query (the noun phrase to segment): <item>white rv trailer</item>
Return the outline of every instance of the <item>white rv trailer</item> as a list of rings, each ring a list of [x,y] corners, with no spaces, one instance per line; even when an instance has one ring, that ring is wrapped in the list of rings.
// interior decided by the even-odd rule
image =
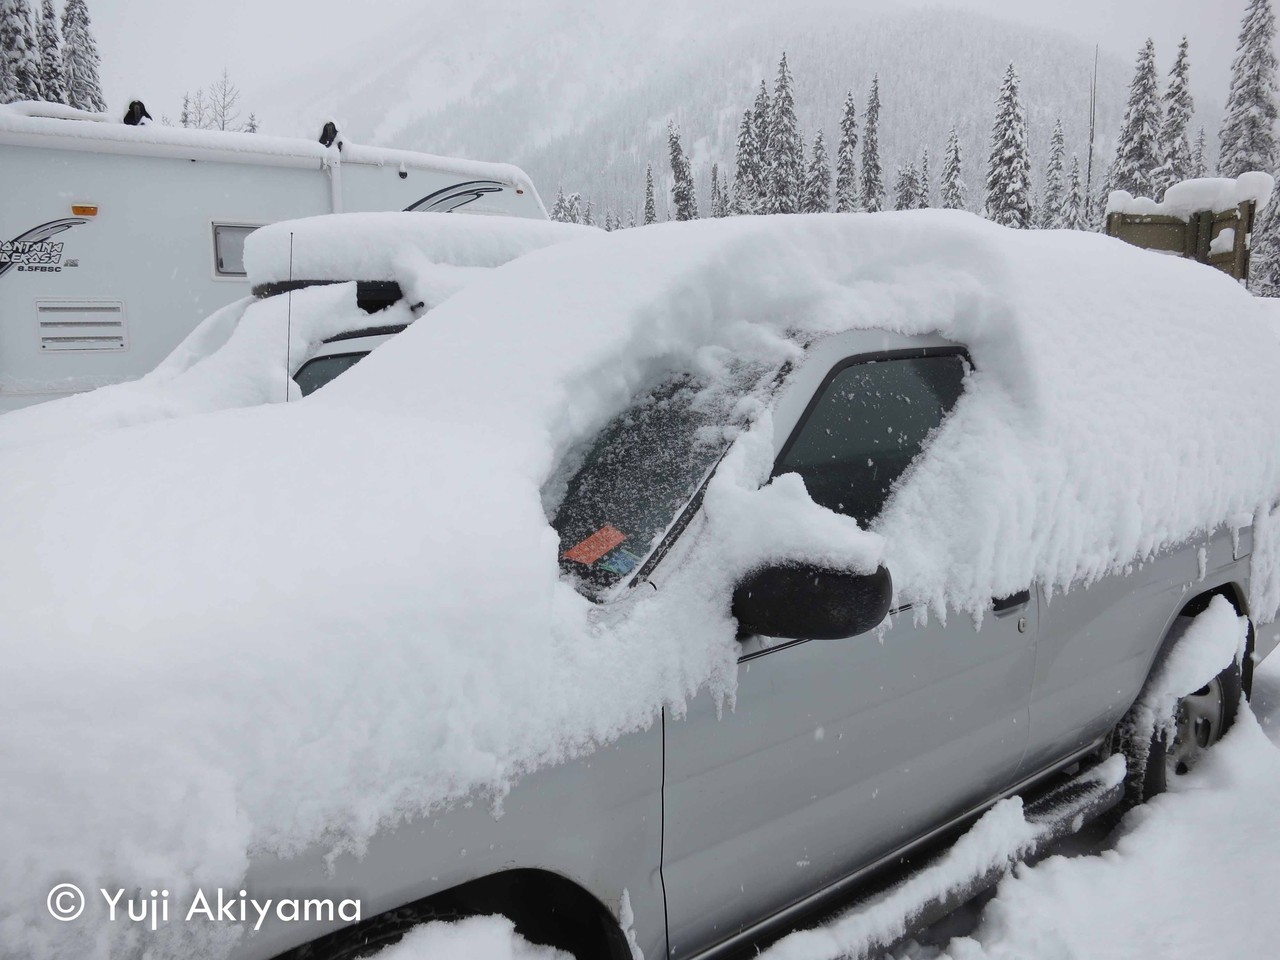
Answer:
[[[206,314],[250,293],[243,262],[243,239],[257,227],[280,220],[333,212],[406,210],[489,214],[546,219],[546,211],[528,176],[516,167],[343,143],[331,125],[323,132],[326,143],[261,135],[130,124],[52,104],[20,103],[0,107],[0,412],[148,373]]]

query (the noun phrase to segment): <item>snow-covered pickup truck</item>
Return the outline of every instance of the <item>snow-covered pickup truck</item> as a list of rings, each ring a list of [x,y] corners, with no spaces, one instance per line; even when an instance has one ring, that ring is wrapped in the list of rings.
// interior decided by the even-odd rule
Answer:
[[[512,931],[583,958],[719,957],[763,945],[785,958],[854,956],[893,939],[1044,843],[1121,801],[1151,795],[1225,731],[1266,642],[1250,630],[1280,607],[1280,344],[1263,309],[1222,274],[1091,234],[1008,231],[963,213],[744,218],[649,227],[527,253],[467,287],[312,397],[25,446],[0,461],[0,619],[13,688],[1,701],[0,954],[30,957],[356,958],[406,936],[427,955],[475,956]],[[871,889],[880,894],[814,938],[787,932]],[[397,275],[406,299],[430,268],[401,263]],[[920,858],[982,817],[933,867]],[[312,306],[325,288],[295,293],[293,323]],[[885,872],[907,859],[920,869],[901,887]]]

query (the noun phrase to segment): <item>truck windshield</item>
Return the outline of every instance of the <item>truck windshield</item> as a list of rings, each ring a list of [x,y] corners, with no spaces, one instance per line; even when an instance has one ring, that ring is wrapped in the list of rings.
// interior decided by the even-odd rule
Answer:
[[[615,587],[628,581],[658,544],[747,420],[741,400],[748,395],[768,392],[776,379],[777,369],[757,364],[734,371],[728,381],[711,385],[689,375],[674,377],[640,396],[626,411],[614,419],[573,459],[563,496],[553,512],[552,524],[560,537],[561,569],[585,595],[602,600]]]
[[[294,379],[300,387],[303,396],[307,396],[328,383],[366,357],[370,351],[365,351],[327,356],[313,359],[304,364],[295,375]]]

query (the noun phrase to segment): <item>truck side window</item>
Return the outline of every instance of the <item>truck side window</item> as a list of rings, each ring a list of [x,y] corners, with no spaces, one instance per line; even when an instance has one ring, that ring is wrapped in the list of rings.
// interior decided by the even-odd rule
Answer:
[[[215,271],[218,276],[235,277],[246,277],[244,261],[244,246],[246,237],[259,227],[251,225],[223,224],[213,223],[215,256]]]
[[[968,363],[960,352],[853,363],[835,369],[825,383],[776,462],[774,474],[799,473],[813,501],[834,511],[854,517],[865,527],[882,511],[894,484],[921,450],[930,431],[940,425],[961,394]]]

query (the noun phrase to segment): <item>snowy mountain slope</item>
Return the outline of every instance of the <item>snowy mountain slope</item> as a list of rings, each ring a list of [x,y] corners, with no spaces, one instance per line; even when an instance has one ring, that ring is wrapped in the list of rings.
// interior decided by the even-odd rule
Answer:
[[[961,133],[971,205],[979,204],[994,99],[1003,69],[1011,59],[1021,72],[1037,181],[1055,117],[1063,116],[1068,155],[1087,150],[1089,84],[1093,47],[1061,33],[1003,22],[965,12],[915,10],[883,16],[867,4],[813,0],[765,7],[714,0],[692,5],[663,0],[644,5],[560,0],[516,15],[495,0],[432,9],[431,14],[388,29],[387,39],[352,52],[346,65],[330,65],[307,86],[317,91],[304,113],[311,119],[332,112],[353,138],[470,157],[499,158],[523,165],[546,195],[562,185],[623,214],[641,203],[645,162],[667,177],[665,125],[672,117],[681,124],[705,206],[712,161],[731,168],[738,121],[764,78],[772,89],[778,56],[785,48],[795,76],[799,117],[807,139],[821,126],[833,146],[843,94],[852,88],[861,120],[872,75],[879,73],[883,105],[880,138],[887,190],[897,166],[929,149],[935,189],[948,129],[955,123]],[[1106,56],[1099,64],[1098,154],[1093,175],[1097,186],[1120,125],[1132,63]],[[1195,125],[1216,131],[1219,107],[1201,101]],[[1173,50],[1158,52],[1162,74]]]

